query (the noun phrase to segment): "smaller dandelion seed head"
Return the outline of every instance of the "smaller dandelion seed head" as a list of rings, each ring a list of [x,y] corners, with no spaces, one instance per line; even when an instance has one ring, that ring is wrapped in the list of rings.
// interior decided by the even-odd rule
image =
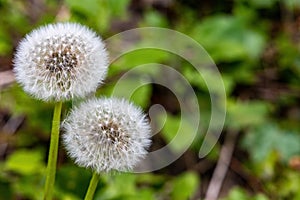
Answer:
[[[44,26],[33,31],[27,35],[20,43],[15,54],[14,65],[14,71],[18,82],[23,86],[24,90],[40,99],[47,100],[67,100],[76,97],[82,97],[89,93],[94,91],[103,80],[107,72],[108,58],[103,42],[95,33],[84,26],[74,23],[58,23]]]
[[[147,153],[147,149],[150,145],[151,142],[150,137],[150,125],[141,110],[132,104],[124,100],[113,98],[105,99],[93,99],[86,102],[75,108],[63,123],[63,128],[65,132],[63,135],[63,141],[68,152],[78,165],[85,167],[89,167],[99,173],[103,171],[119,170],[127,170],[133,168]]]

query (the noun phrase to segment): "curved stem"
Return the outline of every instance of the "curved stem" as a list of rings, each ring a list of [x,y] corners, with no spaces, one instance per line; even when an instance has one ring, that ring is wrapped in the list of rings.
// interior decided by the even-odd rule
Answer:
[[[98,183],[100,178],[99,174],[98,174],[95,172],[94,172],[90,182],[89,187],[84,200],[92,200]]]
[[[60,122],[61,110],[62,106],[62,102],[57,102],[55,105],[51,132],[50,145],[48,159],[47,171],[45,187],[44,199],[47,200],[52,200],[52,196],[55,180],[56,168],[57,160],[58,146],[59,140]]]

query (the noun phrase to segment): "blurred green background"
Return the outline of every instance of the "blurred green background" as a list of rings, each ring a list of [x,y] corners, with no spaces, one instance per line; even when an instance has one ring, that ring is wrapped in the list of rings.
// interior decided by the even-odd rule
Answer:
[[[170,166],[152,173],[140,174],[114,174],[102,176],[94,199],[113,200],[157,199],[166,200],[204,199],[219,159],[221,150],[231,138],[226,136],[234,133],[238,136],[233,138],[233,154],[230,158],[228,170],[218,193],[219,199],[230,200],[274,200],[278,199],[295,200],[300,199],[300,35],[300,0],[207,0],[203,1],[191,0],[91,0],[84,1],[68,0],[0,0],[0,73],[11,73],[13,53],[19,41],[24,35],[40,25],[61,21],[76,21],[91,27],[105,39],[119,32],[133,28],[151,26],[168,28],[182,32],[199,42],[213,58],[221,74],[226,87],[227,101],[227,113],[226,122],[220,139],[208,156],[200,160],[197,155],[203,139],[200,133],[189,150]],[[17,84],[11,82],[11,76],[1,76],[0,95],[0,199],[41,199],[43,188],[53,104],[38,101],[25,94]],[[109,96],[118,78],[129,69],[140,64],[153,63],[160,63],[174,67],[189,80],[195,91],[201,108],[202,125],[207,127],[210,116],[210,96],[199,75],[193,71],[193,67],[183,59],[169,53],[156,50],[139,50],[124,55],[110,66],[108,78],[97,93]],[[153,149],[157,149],[165,145],[173,137],[180,122],[180,114],[176,99],[167,89],[156,85],[148,85],[137,90],[131,100],[143,107],[146,111],[154,104],[162,104],[168,113],[166,125],[153,139]],[[61,145],[59,152],[58,169],[55,190],[56,200],[83,199],[92,173],[73,164]],[[67,114],[71,102],[64,105],[63,117]]]

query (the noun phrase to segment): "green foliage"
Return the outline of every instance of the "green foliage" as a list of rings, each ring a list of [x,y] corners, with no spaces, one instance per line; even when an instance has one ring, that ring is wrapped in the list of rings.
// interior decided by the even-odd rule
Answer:
[[[256,129],[249,132],[245,138],[244,137],[244,142],[245,148],[249,149],[251,153],[252,157],[255,162],[259,162],[265,160],[272,151],[276,151],[280,159],[286,162],[293,156],[300,154],[300,147],[299,143],[300,139],[300,135],[298,134],[279,129],[276,125],[272,124],[264,124]]]
[[[0,190],[3,188],[7,188],[7,192],[3,193],[4,196],[1,195],[0,199],[5,196],[7,197],[3,199],[12,199],[13,194],[12,191],[17,194],[28,198],[33,200],[38,199],[42,196],[43,190],[43,174],[46,168],[44,161],[44,156],[43,152],[39,149],[31,150],[20,149],[11,154],[3,165],[2,170],[3,168],[2,175],[8,180],[5,184]]]
[[[12,197],[13,192],[12,188],[8,185],[7,181],[3,180],[0,180],[0,194],[1,192],[0,200],[2,200],[11,199]]]
[[[264,123],[267,120],[268,106],[265,102],[254,101],[246,102],[235,101],[235,102],[231,101],[227,101],[227,121],[226,123],[228,127],[239,130],[239,129],[247,127],[254,127]]]
[[[33,151],[27,150],[18,150],[9,156],[5,164],[5,170],[7,170],[24,175],[30,175],[43,172],[45,167],[43,160],[43,156],[41,151],[37,150]]]
[[[175,180],[173,184],[173,188],[171,194],[172,199],[175,200],[179,200],[192,198],[191,194],[194,194],[198,188],[199,182],[197,175],[197,174],[190,172],[188,172],[180,176]]]
[[[67,5],[68,5],[74,14],[72,15],[72,19],[76,21],[85,22],[87,21],[89,24],[93,25],[92,27],[103,31],[107,30],[109,23],[108,25],[109,19],[109,12],[108,5],[106,1],[96,0],[89,0],[84,3],[83,3],[79,1],[70,0],[66,0]]]
[[[134,50],[136,51],[129,52],[123,55],[115,61],[114,62],[110,70],[110,73],[113,72],[118,73],[121,71],[123,71],[131,69],[137,66],[149,63],[161,63],[165,62],[169,59],[170,55],[169,53],[161,50],[153,49],[149,48],[151,49]],[[147,74],[147,71],[143,70],[144,73]],[[138,46],[142,44],[137,43],[137,47]],[[112,75],[114,75],[113,74],[109,74]]]
[[[192,129],[190,122],[186,121],[185,119],[180,117],[169,115],[165,116],[166,115],[161,115],[156,118],[158,119],[157,123],[159,123],[159,127],[163,127],[162,131],[162,135],[166,142],[168,144],[172,151],[177,152],[182,152],[185,148],[189,146],[190,141],[193,141],[193,137],[196,131]]]
[[[137,190],[135,183],[136,179],[134,175],[130,174],[122,174],[115,176],[109,180],[108,178],[108,182],[107,186],[103,192],[99,196],[100,198],[98,199],[122,199],[122,198],[126,199],[131,197],[132,196],[136,196],[137,192],[136,190]]]
[[[299,199],[300,195],[299,186],[300,188],[300,174],[294,171],[284,171],[284,177],[281,179],[277,181],[273,184],[268,184],[269,189],[272,191],[276,192],[281,199],[287,198],[290,199]],[[277,189],[280,188],[280,190]]]
[[[130,99],[130,101],[134,102],[137,105],[141,106],[143,108],[149,107],[148,106],[150,102],[149,101],[151,94],[151,86],[149,85],[144,85],[136,90],[132,95]]]
[[[266,180],[266,187],[270,193],[273,193],[281,199],[295,199],[299,198],[300,194],[299,189],[300,185],[299,178],[299,173],[289,170],[284,167],[287,166],[289,159],[296,155],[300,155],[300,147],[299,143],[300,139],[300,135],[296,133],[280,129],[277,125],[273,124],[265,124],[254,129],[249,131],[241,144],[248,150],[253,163],[250,163],[249,167],[255,173],[263,179]]]
[[[110,25],[110,21],[111,21],[113,17],[122,17],[122,18],[126,17],[126,11],[129,0],[118,0],[120,1],[114,0],[110,1],[104,0],[88,0],[83,3],[79,1],[73,0],[66,0],[66,4],[70,9],[72,11],[71,20],[78,21],[87,24],[91,27],[102,32],[107,31]]]
[[[4,31],[6,30],[0,29],[0,56],[3,56],[7,54],[11,51],[11,47],[10,43],[11,43],[9,35]]]
[[[146,26],[161,27],[166,27],[166,28],[168,27],[168,23],[166,19],[163,15],[158,12],[150,10],[145,14],[144,18],[144,22],[140,25],[142,26]]]
[[[9,109],[13,111],[13,115],[17,116],[18,115],[25,115],[32,120],[29,121],[29,125],[33,127],[40,128],[43,130],[41,131],[48,133],[50,129],[52,116],[52,105],[43,102],[35,99],[31,97],[23,91],[21,87],[14,84],[10,89],[5,91],[1,91],[0,102],[0,107],[3,107]]]
[[[210,53],[215,62],[223,61],[230,62],[238,60],[256,59],[260,56],[263,49],[265,45],[265,41],[263,36],[258,32],[247,27],[247,24],[238,18],[233,16],[221,15],[211,17],[207,18],[196,26],[193,31],[191,36],[203,45],[206,50]]]
[[[224,200],[268,200],[268,199],[265,195],[261,194],[254,195],[254,196],[247,194],[247,192],[246,191],[242,189],[237,187],[237,188],[232,189],[229,195],[227,195],[229,196],[223,199]]]
[[[293,43],[293,41],[291,41],[287,35],[283,35],[278,37],[276,42],[278,47],[279,55],[278,59],[279,65],[282,69],[283,70],[291,70],[297,76],[293,76],[293,74],[290,75],[290,80],[286,80],[289,82],[294,81],[298,81],[298,80],[300,73],[300,61],[299,46],[295,46]]]
[[[57,178],[56,182],[57,182],[56,186],[56,190],[59,191],[57,195],[62,197],[66,194],[74,196],[72,197],[74,198],[83,199],[85,195],[86,189],[88,188],[88,184],[91,177],[91,174],[85,169],[76,167],[75,165],[65,165],[58,169],[57,174]],[[81,183],[79,184],[76,183]]]
[[[12,187],[16,194],[23,196],[26,198],[35,200],[39,200],[43,194],[43,187],[44,189],[43,180],[41,176],[42,175],[30,175],[26,176],[23,176],[19,177],[19,179],[12,184]]]
[[[110,175],[104,176],[105,181],[102,182],[98,188],[98,192],[96,195],[95,199],[100,200],[119,200],[123,199],[128,200],[136,200],[140,199],[151,200],[157,199],[157,197],[163,199],[167,199],[170,195],[173,200],[180,199],[186,199],[192,197],[199,185],[198,175],[192,172],[187,172],[175,178],[169,178],[152,174],[140,174],[136,175],[132,174],[126,174],[126,173],[115,175]]]

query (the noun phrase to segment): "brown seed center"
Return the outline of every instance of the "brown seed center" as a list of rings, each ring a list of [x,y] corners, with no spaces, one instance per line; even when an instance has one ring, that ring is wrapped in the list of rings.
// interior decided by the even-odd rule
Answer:
[[[65,71],[69,72],[70,71],[77,66],[78,62],[78,61],[75,54],[70,53],[68,50],[65,50],[61,52],[55,52],[51,54],[49,58],[45,60],[46,68],[48,70],[53,73],[55,73]]]

